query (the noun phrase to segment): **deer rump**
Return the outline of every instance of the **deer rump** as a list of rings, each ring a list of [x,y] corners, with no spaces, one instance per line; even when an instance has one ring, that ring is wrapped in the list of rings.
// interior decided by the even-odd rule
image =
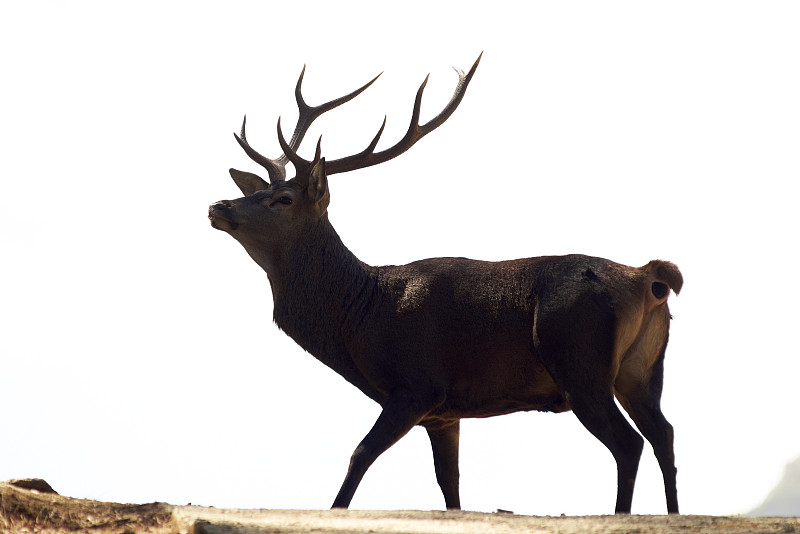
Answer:
[[[334,362],[350,361],[359,378],[353,381],[366,395],[382,404],[394,389],[405,389],[442,399],[420,422],[424,427],[472,417],[487,417],[528,410],[564,412],[571,406],[554,377],[566,374],[591,375],[594,381],[605,374],[604,386],[625,388],[647,383],[666,346],[670,316],[667,304],[668,289],[681,290],[680,272],[669,262],[655,261],[637,269],[599,258],[577,255],[491,262],[457,258],[431,258],[406,265],[374,268],[370,296],[379,295],[369,307],[351,306],[342,310],[342,316],[352,307],[361,311],[344,317],[326,316],[327,323],[337,323],[346,340]],[[308,346],[306,334],[295,336],[290,322],[285,322],[288,333],[311,352],[336,348]],[[275,321],[283,328],[284,322],[277,307]]]

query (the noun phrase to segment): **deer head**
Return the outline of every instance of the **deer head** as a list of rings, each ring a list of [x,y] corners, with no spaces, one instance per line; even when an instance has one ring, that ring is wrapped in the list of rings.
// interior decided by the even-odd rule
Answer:
[[[321,157],[321,138],[318,143],[314,160],[308,161],[299,156],[297,151],[310,126],[317,117],[353,99],[376,81],[379,75],[349,94],[317,106],[309,106],[303,98],[301,89],[305,68],[301,73],[295,89],[295,95],[299,111],[299,117],[290,141],[285,142],[279,118],[277,132],[283,154],[277,159],[266,158],[249,145],[246,135],[246,116],[243,121],[240,133],[233,136],[251,159],[266,169],[269,182],[254,173],[230,169],[231,176],[245,197],[217,202],[209,208],[209,218],[213,227],[225,231],[242,243],[254,259],[268,271],[267,264],[272,264],[286,246],[307,234],[321,221],[327,221],[327,209],[330,199],[327,177],[333,174],[346,172],[379,164],[399,156],[423,137],[444,123],[458,106],[480,61],[480,55],[468,73],[455,69],[460,79],[450,101],[440,113],[423,125],[419,124],[422,97],[428,78],[423,81],[416,95],[410,125],[404,137],[390,148],[376,152],[376,147],[384,130],[386,118],[367,148],[357,154],[329,161]],[[295,176],[286,181],[286,165],[290,162],[295,167]]]

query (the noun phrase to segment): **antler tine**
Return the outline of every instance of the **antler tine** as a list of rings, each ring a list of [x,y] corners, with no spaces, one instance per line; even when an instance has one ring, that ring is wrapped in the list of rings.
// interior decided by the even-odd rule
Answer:
[[[279,117],[277,124],[277,132],[280,145],[284,153],[281,158],[287,158],[287,161],[291,161],[292,163],[298,171],[298,175],[300,174],[299,170],[308,166],[310,162],[299,156],[295,151],[291,144],[286,142],[285,137],[283,136],[281,124],[281,118]]]
[[[321,115],[353,99],[375,82],[382,73],[378,75],[361,87],[346,95],[317,106],[309,106],[305,101],[302,95],[301,88],[305,70],[304,66],[298,79],[295,90],[295,95],[299,111],[298,119],[293,134],[289,143],[282,142],[283,153],[278,159],[271,159],[264,156],[251,147],[247,141],[245,132],[246,116],[243,122],[240,136],[234,133],[237,141],[249,157],[268,171],[270,182],[285,179],[286,173],[285,166],[289,160],[296,166],[305,161],[296,154],[297,150],[313,121]],[[282,138],[279,119],[279,137]]]
[[[405,152],[419,140],[445,122],[452,114],[459,105],[474,74],[482,57],[481,53],[467,74],[456,68],[455,70],[459,77],[459,81],[449,102],[439,114],[423,125],[419,125],[419,120],[422,96],[428,80],[427,76],[418,89],[413,108],[410,126],[404,137],[395,145],[385,150],[376,153],[374,150],[385,126],[386,119],[374,139],[364,151],[354,155],[326,162],[326,173],[329,175],[346,172],[379,164],[394,158]]]
[[[310,161],[306,160],[297,154],[286,141],[282,131],[280,117],[277,124],[277,129],[278,139],[282,149],[284,150],[284,156],[294,165],[297,172],[297,179],[300,179],[306,176],[306,171],[311,168],[314,164],[320,160],[321,154],[321,145],[322,135],[319,139],[316,148],[314,160]]]
[[[313,121],[321,115],[351,100],[360,94],[376,81],[382,74],[382,72],[364,85],[352,92],[348,94],[317,106],[309,106],[305,101],[302,95],[302,83],[305,71],[305,65],[295,87],[295,96],[299,111],[299,117],[289,145],[294,152],[299,146]]]
[[[270,182],[274,182],[280,180],[284,180],[286,175],[285,168],[285,163],[278,160],[273,160],[262,155],[250,146],[246,138],[246,114],[242,124],[240,135],[237,135],[234,131],[234,136],[239,144],[253,161],[265,168],[268,172]]]

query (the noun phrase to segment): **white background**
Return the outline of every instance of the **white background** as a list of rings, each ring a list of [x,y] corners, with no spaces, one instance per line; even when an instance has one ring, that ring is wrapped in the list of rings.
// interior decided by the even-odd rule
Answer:
[[[388,114],[383,146],[396,142],[406,129],[416,87],[431,72],[423,104],[423,121],[444,107],[457,80],[450,65],[467,69],[482,50],[485,55],[462,104],[447,123],[400,158],[380,166],[331,178],[331,220],[348,247],[369,264],[397,264],[432,256],[457,255],[490,260],[578,252],[639,266],[657,257],[678,263],[686,280],[683,294],[672,299],[673,324],[666,365],[663,409],[675,427],[680,501],[684,514],[742,513],[757,505],[800,451],[798,420],[798,178],[800,174],[800,9],[795,2],[419,2],[385,3],[321,2],[8,2],[1,3],[0,237],[0,479],[40,476],[65,495],[123,502],[165,501],[230,507],[327,508],[334,499],[352,451],[378,415],[378,406],[299,348],[274,326],[268,279],[231,237],[208,226],[206,207],[217,199],[241,196],[226,172],[230,166],[258,172],[231,136],[247,112],[250,143],[276,158],[275,120],[282,114],[288,131],[296,116],[292,89],[306,63],[305,94],[312,105],[346,93],[385,70],[383,77],[361,97],[318,121],[308,139],[325,133],[323,148],[329,159],[362,150]],[[462,422],[462,504],[472,510],[508,509],[525,514],[592,514],[613,512],[616,476],[612,456],[571,415],[533,413]],[[443,508],[424,431],[417,428],[375,463],[356,494],[353,508]],[[661,476],[649,447],[644,449],[633,513],[664,513]]]

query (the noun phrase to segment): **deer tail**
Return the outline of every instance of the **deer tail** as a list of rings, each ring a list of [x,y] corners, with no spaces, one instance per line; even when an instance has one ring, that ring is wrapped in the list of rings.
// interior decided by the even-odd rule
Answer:
[[[652,260],[643,268],[650,273],[652,277],[651,286],[651,291],[657,299],[665,298],[669,293],[670,289],[679,294],[683,285],[683,278],[681,273],[677,266],[671,262],[659,260]]]

